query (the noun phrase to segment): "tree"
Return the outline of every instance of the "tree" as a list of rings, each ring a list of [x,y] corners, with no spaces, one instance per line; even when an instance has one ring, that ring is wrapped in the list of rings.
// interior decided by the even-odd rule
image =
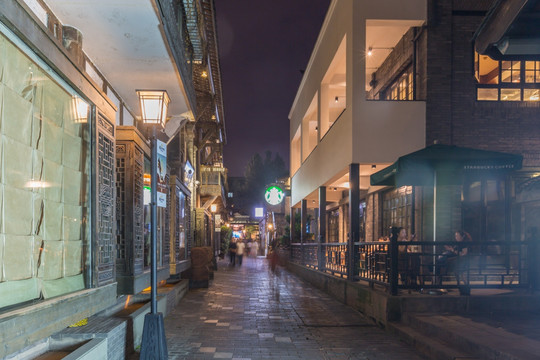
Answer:
[[[230,241],[232,237],[232,229],[226,226],[221,226],[221,245],[220,252],[224,254],[228,253],[228,248]]]

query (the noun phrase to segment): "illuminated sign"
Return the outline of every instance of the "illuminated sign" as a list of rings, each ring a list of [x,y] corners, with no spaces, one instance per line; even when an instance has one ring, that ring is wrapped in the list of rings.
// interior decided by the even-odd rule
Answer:
[[[167,170],[166,165],[167,147],[165,143],[159,140],[156,141],[157,149],[157,207],[166,207],[167,190],[166,175]]]
[[[255,217],[259,218],[263,217],[264,214],[263,209],[264,208],[255,208]]]
[[[265,200],[271,205],[277,205],[281,203],[285,197],[285,193],[284,192],[280,187],[276,186],[271,186],[265,190]]]
[[[143,198],[144,196],[143,203],[145,205],[150,205],[151,201],[151,175],[147,173],[143,173]]]

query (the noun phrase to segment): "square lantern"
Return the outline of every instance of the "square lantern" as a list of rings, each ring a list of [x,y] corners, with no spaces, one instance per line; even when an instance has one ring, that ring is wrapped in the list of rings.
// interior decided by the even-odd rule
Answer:
[[[164,126],[166,119],[168,107],[170,100],[166,90],[136,90],[139,97],[142,119],[144,124],[158,125]]]

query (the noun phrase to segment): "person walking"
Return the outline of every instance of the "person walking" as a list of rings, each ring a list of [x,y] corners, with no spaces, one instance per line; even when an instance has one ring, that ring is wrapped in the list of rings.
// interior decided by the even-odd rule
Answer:
[[[258,253],[259,245],[258,241],[254,241],[251,248],[251,252],[250,254],[253,258],[257,258]]]
[[[253,245],[253,242],[250,238],[247,242],[246,247],[246,256],[250,257],[251,255],[251,249]]]
[[[236,257],[238,261],[238,265],[241,266],[242,264],[245,247],[245,244],[243,240],[240,240],[237,245],[236,252]]]
[[[278,243],[276,239],[273,239],[271,243],[271,248],[268,258],[269,256],[271,270],[274,274],[275,273],[279,258],[278,257],[278,251],[277,253],[278,247]]]
[[[229,253],[230,264],[231,266],[235,266],[236,257],[236,253],[237,249],[236,239],[231,239],[228,249]]]

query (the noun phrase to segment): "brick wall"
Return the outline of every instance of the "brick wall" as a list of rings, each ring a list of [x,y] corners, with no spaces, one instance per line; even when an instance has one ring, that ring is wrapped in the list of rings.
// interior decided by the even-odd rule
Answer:
[[[428,87],[426,131],[426,144],[432,144],[435,139],[443,143],[489,150],[517,153],[524,155],[524,166],[540,166],[540,124],[538,120],[540,116],[540,102],[498,102],[476,101],[476,84],[474,78],[474,64],[473,35],[483,19],[483,12],[491,2],[487,1],[477,1],[471,2],[452,0],[430,2],[428,29],[427,69]]]

